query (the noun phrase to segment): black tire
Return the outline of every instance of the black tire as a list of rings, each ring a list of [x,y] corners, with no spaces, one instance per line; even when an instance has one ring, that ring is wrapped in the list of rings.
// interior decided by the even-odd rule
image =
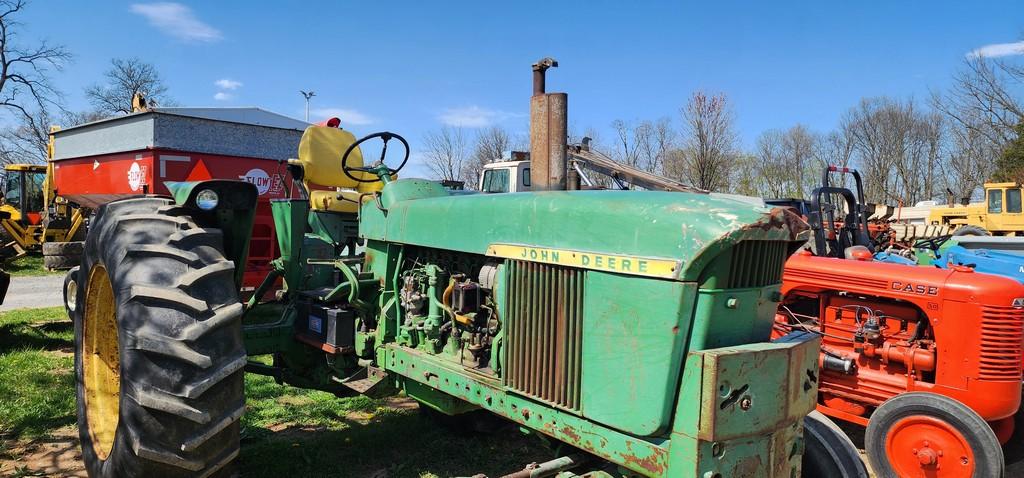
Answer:
[[[73,241],[71,242],[44,242],[42,245],[42,252],[44,256],[80,256],[83,254],[84,246],[84,241]]]
[[[966,225],[968,226],[963,226],[955,230],[951,235],[955,237],[960,236],[991,236],[991,233],[982,227],[978,226]]]
[[[77,305],[77,297],[79,289],[78,273],[80,269],[78,265],[69,270],[64,279],[63,290],[64,307],[70,319],[74,321],[77,320],[76,310],[78,310]]]
[[[1014,429],[1012,436],[1003,446],[1004,458],[1008,467],[1024,460],[1024,404],[1020,407],[1013,417]]]
[[[886,452],[886,443],[893,426],[903,419],[914,417],[925,417],[942,421],[962,435],[974,456],[974,471],[972,476],[978,478],[994,478],[1004,476],[1004,455],[999,442],[990,426],[974,411],[954,399],[938,394],[923,392],[912,392],[898,395],[881,404],[871,416],[865,435],[865,445],[867,456],[873,470],[880,478],[900,478],[899,470],[895,469]],[[940,464],[952,465],[958,457],[946,456],[941,458]]]
[[[146,197],[112,202],[101,208],[87,238],[83,264],[78,275],[83,286],[78,296],[75,329],[78,422],[83,460],[90,477],[190,477],[229,476],[239,451],[239,421],[244,409],[243,370],[246,360],[241,331],[241,306],[233,279],[234,265],[224,257],[221,231],[200,228],[168,199]],[[96,265],[105,268],[114,297],[120,375],[116,429],[105,459],[101,459],[91,436],[86,409],[82,359],[84,323],[90,320],[90,273]]]
[[[82,256],[79,255],[71,256],[53,255],[55,256],[43,256],[43,264],[46,269],[51,270],[68,270],[81,264],[82,260]]]
[[[802,476],[809,478],[865,478],[869,476],[865,465],[859,455],[858,450],[846,434],[831,420],[823,414],[815,410],[804,418],[804,433],[805,449],[802,461]]]

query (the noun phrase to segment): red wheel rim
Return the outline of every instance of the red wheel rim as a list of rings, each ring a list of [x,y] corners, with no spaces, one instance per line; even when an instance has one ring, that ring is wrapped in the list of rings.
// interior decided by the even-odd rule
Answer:
[[[975,457],[973,451],[964,436],[950,424],[935,417],[916,415],[899,419],[890,429],[886,436],[885,449],[888,460],[897,476],[910,478],[915,477],[939,478],[956,477],[971,477],[975,469]]]

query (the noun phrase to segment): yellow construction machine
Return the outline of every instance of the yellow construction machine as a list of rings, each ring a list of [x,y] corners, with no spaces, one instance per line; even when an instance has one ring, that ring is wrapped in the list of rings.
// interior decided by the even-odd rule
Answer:
[[[85,215],[82,210],[57,195],[53,182],[53,165],[49,161],[46,165],[34,164],[10,164],[3,167],[5,177],[0,204],[0,258],[7,260],[21,256],[30,251],[42,250],[46,267],[53,269],[69,268],[75,265],[81,253],[81,241],[85,235]],[[52,136],[48,155],[53,154]]]
[[[945,225],[965,233],[984,235],[988,234],[1006,236],[1015,236],[1024,234],[1024,209],[1022,209],[1022,184],[1013,182],[984,183],[985,201],[980,203],[958,204],[951,204],[947,206],[935,206],[929,212],[927,220],[929,224]]]

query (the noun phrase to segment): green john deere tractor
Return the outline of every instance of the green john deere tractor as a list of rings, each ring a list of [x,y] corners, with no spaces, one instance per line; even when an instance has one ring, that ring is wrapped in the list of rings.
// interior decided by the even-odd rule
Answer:
[[[155,477],[230,476],[239,450],[239,419],[244,412],[243,372],[266,374],[290,384],[344,395],[405,393],[434,416],[495,417],[561,443],[559,457],[514,474],[518,477],[867,477],[864,467],[850,441],[827,418],[816,413],[819,337],[799,332],[769,343],[785,258],[806,239],[806,224],[791,214],[704,192],[568,191],[565,133],[565,93],[544,94],[544,70],[558,63],[546,58],[534,66],[535,95],[531,100],[532,193],[467,194],[424,179],[395,179],[410,155],[406,140],[390,132],[375,133],[359,140],[342,129],[314,126],[307,129],[289,166],[297,197],[272,202],[281,253],[271,273],[245,304],[238,295],[258,191],[250,183],[220,180],[167,184],[175,197],[138,197],[101,206],[91,225],[81,267],[67,278],[76,285],[68,307],[75,320],[78,419],[84,462],[91,477]],[[380,141],[380,159],[364,167],[363,146]],[[404,148],[402,163],[391,169],[384,161],[397,142]],[[285,284],[276,301],[260,303],[279,278]],[[271,364],[248,362],[254,355],[273,355]]]
[[[243,305],[237,293],[257,194],[251,183],[221,180],[170,184],[175,198],[139,197],[102,206],[89,232],[82,267],[72,279],[80,284],[74,309],[79,422],[84,461],[91,476],[226,476],[239,451],[239,418],[244,411],[243,371],[272,375],[287,383],[346,395],[404,393],[439,415],[491,413],[568,445],[572,453],[541,465],[532,476],[783,477],[803,476],[866,476],[851,444],[823,417],[814,415],[819,339],[802,333],[769,344],[784,259],[804,241],[802,222],[781,212],[703,193],[572,191],[455,195],[434,181],[394,178],[397,172],[380,161],[363,168],[360,145],[372,139],[406,141],[393,133],[377,133],[358,140],[338,128],[310,127],[291,169],[304,183],[300,197],[273,202],[282,254],[265,286],[282,276],[286,288],[280,301],[257,305],[265,287]],[[273,354],[273,365],[247,363],[247,355]],[[262,306],[282,311],[272,322],[255,317]]]

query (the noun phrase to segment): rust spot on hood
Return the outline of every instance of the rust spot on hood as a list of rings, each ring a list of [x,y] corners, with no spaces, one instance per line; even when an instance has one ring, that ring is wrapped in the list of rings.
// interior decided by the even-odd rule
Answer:
[[[563,426],[559,431],[565,436],[571,439],[573,443],[579,443],[581,438],[579,434],[575,430],[575,429],[570,426]]]
[[[623,462],[628,465],[631,464],[651,473],[654,476],[662,476],[666,470],[664,469],[664,465],[658,460],[658,456],[653,454],[644,458],[640,458],[632,454],[632,448],[631,443],[627,441],[626,443],[627,453],[621,455]]]
[[[784,228],[789,231],[791,240],[797,240],[802,233],[809,230],[810,228],[807,222],[791,208],[785,207],[773,207],[769,212],[766,219],[748,225],[743,229],[760,229],[766,231],[777,228]]]

